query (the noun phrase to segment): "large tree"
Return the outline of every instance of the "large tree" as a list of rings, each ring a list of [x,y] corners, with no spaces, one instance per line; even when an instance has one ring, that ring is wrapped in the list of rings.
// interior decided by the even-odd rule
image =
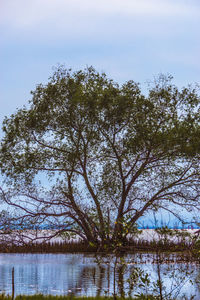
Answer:
[[[200,207],[200,170],[199,166],[200,150],[200,126],[199,107],[200,99],[196,88],[184,88],[180,90],[172,84],[169,76],[160,76],[149,89],[147,97],[141,93],[140,85],[130,80],[121,86],[91,68],[76,72],[62,68],[57,69],[46,85],[38,85],[32,95],[28,108],[23,108],[4,120],[3,127],[4,134],[0,150],[0,166],[8,181],[8,190],[1,193],[4,201],[16,208],[15,212],[19,222],[36,222],[46,224],[58,224],[59,232],[62,224],[62,230],[74,233],[88,241],[102,246],[126,242],[127,235],[133,231],[140,218],[150,211],[162,208],[176,214],[174,207],[181,207],[189,210]]]

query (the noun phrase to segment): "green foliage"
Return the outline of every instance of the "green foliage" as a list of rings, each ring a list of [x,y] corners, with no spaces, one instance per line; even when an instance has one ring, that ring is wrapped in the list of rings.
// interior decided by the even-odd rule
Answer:
[[[4,136],[0,148],[0,167],[7,180],[8,190],[0,194],[3,200],[16,208],[21,216],[21,220],[32,218],[33,222],[63,224],[70,234],[78,235],[91,243],[98,244],[104,249],[117,244],[125,245],[129,234],[135,234],[135,228],[140,217],[150,210],[156,211],[161,208],[169,210],[169,203],[189,209],[199,205],[200,185],[199,155],[200,143],[200,131],[199,96],[197,88],[188,87],[180,90],[171,83],[171,77],[161,76],[149,90],[149,94],[144,96],[138,84],[130,80],[121,86],[90,67],[76,72],[62,68],[57,69],[46,85],[39,84],[33,92],[29,107],[20,109],[9,117],[5,118],[3,125]]]

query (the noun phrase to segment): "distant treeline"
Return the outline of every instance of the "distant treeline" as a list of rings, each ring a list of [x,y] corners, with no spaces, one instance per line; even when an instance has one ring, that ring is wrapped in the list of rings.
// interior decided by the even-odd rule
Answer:
[[[70,229],[70,228],[64,225],[59,225],[39,224],[15,224],[11,223],[13,224],[0,224],[0,230],[65,230]],[[200,229],[200,225],[199,227],[197,224],[172,224],[163,224],[157,225],[141,224],[143,225],[139,225],[136,227],[140,230],[145,229],[152,229],[165,228],[167,227],[169,229]]]
[[[173,224],[175,225],[161,225],[157,226],[153,225],[144,225],[138,226],[138,229],[155,229],[168,227],[166,228],[170,229],[200,229],[200,226],[199,226],[195,224],[187,225],[183,224],[179,225]]]

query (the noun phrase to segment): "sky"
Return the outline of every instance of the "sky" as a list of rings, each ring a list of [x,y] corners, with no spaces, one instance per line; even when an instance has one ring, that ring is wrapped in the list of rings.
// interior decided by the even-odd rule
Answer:
[[[122,83],[130,79],[141,83],[143,88],[151,80],[160,73],[171,74],[174,78],[174,83],[181,87],[191,83],[200,83],[200,0],[194,0],[53,0],[0,0],[0,127],[4,116],[8,116],[27,103],[31,98],[30,91],[35,89],[36,85],[40,83],[46,83],[53,72],[53,68],[59,64],[63,64],[68,68],[76,70],[92,65],[97,71],[105,73],[116,81]],[[2,133],[0,129],[0,138]]]
[[[99,71],[104,71],[111,78],[120,83],[131,79],[145,86],[146,82],[161,73],[174,75],[174,82],[180,87],[191,83],[200,81],[200,0],[194,0],[52,0],[0,0],[0,102],[1,106],[0,113],[0,125],[4,116],[9,115],[28,102],[31,98],[30,91],[35,89],[36,85],[40,83],[46,83],[53,72],[53,67],[59,64],[63,64],[76,70],[92,65]]]

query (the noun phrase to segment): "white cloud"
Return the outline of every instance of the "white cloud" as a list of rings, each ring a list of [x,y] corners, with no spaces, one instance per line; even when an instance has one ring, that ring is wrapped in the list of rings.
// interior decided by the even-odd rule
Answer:
[[[115,16],[132,18],[130,17],[138,17],[142,16],[151,17],[193,17],[200,13],[200,11],[196,6],[194,0],[187,1],[185,0],[1,0],[1,19],[0,23],[17,30],[21,30],[26,31],[26,30],[35,29],[48,24],[52,28],[54,26],[60,30],[66,30],[71,23],[77,27],[82,26],[83,20],[89,24],[91,20],[102,18],[102,17],[107,18]]]

